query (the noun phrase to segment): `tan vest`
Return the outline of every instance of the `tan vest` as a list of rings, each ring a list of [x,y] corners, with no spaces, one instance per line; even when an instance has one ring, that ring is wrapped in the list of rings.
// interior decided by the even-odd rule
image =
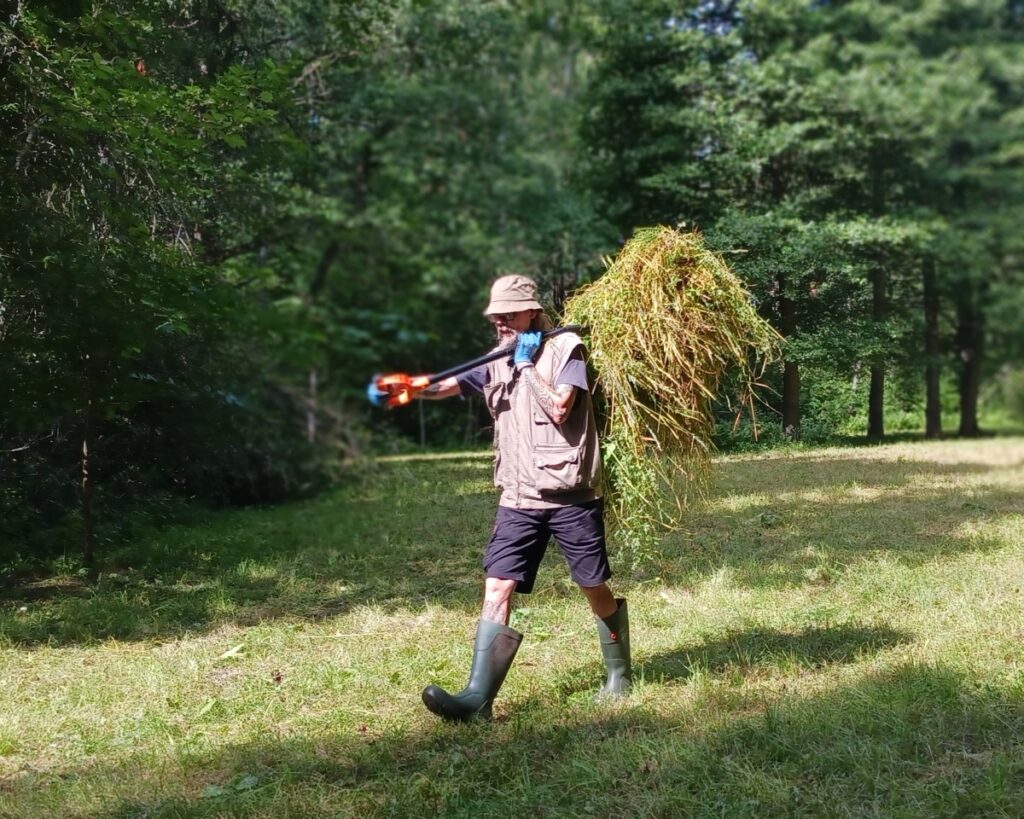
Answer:
[[[549,418],[507,358],[489,364],[490,382],[484,389],[485,400],[495,423],[494,439],[495,457],[494,482],[502,491],[499,505],[527,509],[545,509],[587,502],[600,496],[601,464],[596,424],[590,391],[578,390],[571,413],[562,425],[556,425]],[[583,343],[577,334],[566,333],[546,339],[536,363],[537,374],[552,386],[568,358]]]

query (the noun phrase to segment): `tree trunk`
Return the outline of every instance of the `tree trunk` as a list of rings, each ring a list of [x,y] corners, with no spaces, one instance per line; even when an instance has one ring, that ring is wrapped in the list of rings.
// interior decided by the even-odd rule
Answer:
[[[91,466],[90,461],[90,448],[94,448],[93,438],[95,426],[94,402],[91,396],[87,402],[81,452],[81,508],[83,524],[83,559],[85,566],[91,569],[95,566],[95,522],[93,502],[94,498],[94,481],[90,473]]]
[[[884,359],[877,354],[871,365],[868,413],[868,425],[867,434],[870,439],[881,440],[884,436],[884,401],[885,367]],[[877,331],[881,332],[888,310],[886,289],[887,285],[887,276],[884,268],[879,264],[872,272],[873,317]]]
[[[876,363],[871,366],[870,377],[867,437],[873,440],[882,440],[884,436],[884,365]]]
[[[464,432],[464,444],[467,446],[474,442],[476,435],[476,417],[477,409],[473,397],[469,396],[466,400],[467,411],[465,431]]]
[[[336,239],[332,239],[328,243],[322,254],[308,288],[306,296],[306,303],[311,306],[318,298],[326,283],[330,269],[340,253],[341,247],[340,242]],[[310,367],[308,374],[308,400],[306,409],[307,431],[307,439],[310,444],[315,444],[317,436],[318,391],[318,371],[316,367]]]
[[[783,411],[782,420],[783,430],[786,436],[795,440],[800,438],[801,409],[800,404],[800,375],[798,363],[788,360],[784,363],[783,384]]]
[[[976,304],[972,286],[963,282],[958,290],[957,313],[957,345],[961,361],[959,381],[960,414],[959,435],[963,437],[978,437],[981,433],[978,421],[978,400],[980,391],[984,330],[982,313]]]
[[[314,367],[309,370],[308,384],[309,386],[309,392],[307,408],[307,439],[310,444],[315,444],[317,435],[317,388],[318,374],[317,369]]]
[[[782,424],[784,435],[797,440],[800,436],[801,413],[800,400],[800,375],[798,363],[788,359],[784,360],[782,410]],[[786,295],[786,277],[780,276],[778,280],[779,293],[780,331],[785,338],[791,337],[796,329],[796,302]]]
[[[926,396],[925,419],[926,424],[925,435],[926,439],[939,439],[942,435],[941,403],[940,394],[939,331],[939,298],[934,259],[926,258],[923,265],[924,348],[926,364],[925,369],[925,382]]]
[[[330,269],[340,252],[341,246],[337,239],[332,239],[325,248],[318,263],[308,289],[308,302],[314,302],[325,286]]]

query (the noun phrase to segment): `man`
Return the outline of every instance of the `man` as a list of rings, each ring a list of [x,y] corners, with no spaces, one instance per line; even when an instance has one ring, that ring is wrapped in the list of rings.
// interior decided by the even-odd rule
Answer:
[[[435,685],[426,686],[421,697],[429,710],[446,720],[490,719],[493,703],[524,636],[508,626],[512,592],[530,593],[550,537],[554,535],[567,561],[573,580],[579,585],[595,616],[608,676],[598,696],[612,698],[624,696],[631,687],[629,632],[626,600],[615,598],[606,582],[611,576],[606,550],[600,489],[601,466],[598,437],[580,337],[569,332],[541,340],[541,331],[552,326],[536,298],[536,284],[526,276],[512,275],[495,280],[485,314],[496,328],[499,346],[507,346],[512,354],[463,375],[447,379],[422,392],[421,397],[438,399],[458,395],[481,394],[494,420],[495,484],[502,490],[494,529],[483,559],[485,574],[484,599],[476,636],[472,667],[466,688],[454,695]]]

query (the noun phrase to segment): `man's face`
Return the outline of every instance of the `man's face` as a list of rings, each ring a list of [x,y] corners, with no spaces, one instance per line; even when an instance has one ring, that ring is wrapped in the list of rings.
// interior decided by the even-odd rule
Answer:
[[[529,329],[535,310],[525,310],[516,312],[492,314],[488,317],[496,329],[501,344],[507,343],[514,339],[517,333],[525,331]]]

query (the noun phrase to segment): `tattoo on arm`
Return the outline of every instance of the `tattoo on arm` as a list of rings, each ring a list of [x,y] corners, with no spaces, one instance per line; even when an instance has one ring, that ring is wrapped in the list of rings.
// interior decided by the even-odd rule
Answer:
[[[572,406],[573,386],[566,384],[553,388],[537,374],[535,367],[527,367],[521,370],[520,376],[527,385],[544,412],[554,423],[562,423]]]

